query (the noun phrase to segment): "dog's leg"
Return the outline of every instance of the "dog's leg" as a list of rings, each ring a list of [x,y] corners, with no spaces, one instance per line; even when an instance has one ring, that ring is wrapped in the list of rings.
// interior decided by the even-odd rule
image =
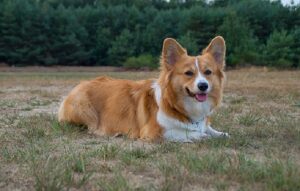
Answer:
[[[152,142],[156,141],[158,142],[162,140],[162,134],[163,130],[162,129],[157,123],[155,120],[156,119],[153,119],[143,126],[140,130],[140,138],[148,141],[152,141]]]
[[[200,131],[191,131],[182,129],[172,128],[174,129],[170,129],[166,130],[164,134],[164,138],[170,141],[177,142],[192,142],[206,139],[212,137],[208,134]]]
[[[228,138],[230,137],[228,133],[218,131],[214,129],[213,129],[209,124],[206,128],[205,134],[206,133],[213,137],[228,137]]]
[[[189,136],[189,138],[192,142],[197,141],[203,140],[207,139],[211,137],[212,136],[208,134],[203,132],[196,131],[194,132],[189,132],[188,138]]]

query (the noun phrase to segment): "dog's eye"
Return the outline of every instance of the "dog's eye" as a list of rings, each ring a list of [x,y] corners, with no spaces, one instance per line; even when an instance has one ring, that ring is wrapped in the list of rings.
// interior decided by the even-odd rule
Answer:
[[[195,74],[191,71],[187,71],[186,70],[185,75],[189,76],[193,76]]]
[[[213,72],[211,70],[207,70],[203,73],[206,75],[209,75]]]

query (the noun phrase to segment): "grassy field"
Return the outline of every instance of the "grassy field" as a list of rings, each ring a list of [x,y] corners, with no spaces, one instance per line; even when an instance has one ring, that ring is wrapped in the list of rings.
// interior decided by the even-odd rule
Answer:
[[[213,126],[217,129],[231,133],[231,139],[212,139],[190,144],[186,144],[165,142],[160,144],[148,143],[137,140],[130,140],[125,137],[118,138],[96,137],[88,134],[85,128],[68,125],[60,126],[57,121],[56,114],[59,103],[66,94],[80,81],[102,75],[130,79],[139,79],[157,77],[156,72],[70,72],[0,72],[0,190],[173,190],[300,190],[300,71],[270,71],[262,69],[241,69],[227,72],[227,80],[223,105],[213,114]]]

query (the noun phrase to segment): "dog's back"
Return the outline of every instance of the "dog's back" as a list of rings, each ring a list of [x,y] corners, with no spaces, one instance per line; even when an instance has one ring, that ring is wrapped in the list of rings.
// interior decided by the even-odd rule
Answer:
[[[88,126],[89,131],[95,134],[102,135],[106,135],[125,134],[132,138],[148,138],[153,139],[161,137],[161,129],[160,127],[148,129],[147,125],[149,121],[154,120],[152,124],[156,124],[156,116],[157,106],[153,96],[154,92],[151,86],[153,82],[152,80],[145,80],[136,82],[128,80],[123,80],[113,79],[106,77],[102,77],[89,81],[84,81],[74,88],[61,104],[58,114],[59,122],[70,122],[76,124],[82,124]]]

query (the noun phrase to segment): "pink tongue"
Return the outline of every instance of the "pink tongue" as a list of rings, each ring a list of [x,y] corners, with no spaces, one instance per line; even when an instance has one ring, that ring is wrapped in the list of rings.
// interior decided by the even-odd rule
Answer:
[[[207,97],[207,94],[203,93],[198,93],[200,94],[196,94],[195,97],[197,101],[202,102],[206,101]]]

